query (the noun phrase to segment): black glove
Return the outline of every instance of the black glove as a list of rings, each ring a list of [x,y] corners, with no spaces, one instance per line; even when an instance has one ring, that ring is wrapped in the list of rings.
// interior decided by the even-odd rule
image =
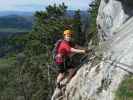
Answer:
[[[89,49],[85,49],[85,53],[89,53],[91,51]]]

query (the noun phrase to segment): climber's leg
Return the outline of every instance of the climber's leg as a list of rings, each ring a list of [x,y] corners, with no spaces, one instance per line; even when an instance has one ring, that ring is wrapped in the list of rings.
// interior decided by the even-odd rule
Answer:
[[[60,85],[61,81],[65,78],[65,69],[64,64],[58,64],[57,66],[58,70],[58,74],[56,82],[57,87],[60,88],[60,87],[61,83]]]
[[[59,73],[57,77],[57,82],[56,80],[57,84],[56,84],[59,89],[60,87],[60,82],[64,79],[65,75],[65,73]]]
[[[59,83],[64,79],[65,75],[64,74],[66,73],[59,73],[57,77],[57,83]]]
[[[67,84],[75,74],[76,72],[76,68],[71,68],[69,69],[68,70],[68,74],[67,79],[65,83]]]

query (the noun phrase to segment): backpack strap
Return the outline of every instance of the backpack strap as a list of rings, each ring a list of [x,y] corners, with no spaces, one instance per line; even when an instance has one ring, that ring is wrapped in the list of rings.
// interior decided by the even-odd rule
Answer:
[[[65,40],[62,39],[58,40],[55,44],[55,53],[57,54],[58,53],[58,49],[60,45],[60,44]]]
[[[52,56],[54,62],[57,52],[58,54],[58,49],[60,45],[63,40],[64,39],[61,39],[59,40],[54,44],[54,47],[52,51],[53,58]]]

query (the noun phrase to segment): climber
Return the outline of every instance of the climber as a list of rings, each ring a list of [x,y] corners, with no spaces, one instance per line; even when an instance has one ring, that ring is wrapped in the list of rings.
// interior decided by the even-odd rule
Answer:
[[[75,74],[76,70],[75,71],[76,67],[72,64],[70,57],[71,59],[72,54],[77,53],[79,53],[84,54],[88,52],[90,50],[84,49],[79,49],[75,48],[73,44],[71,42],[72,37],[73,33],[71,30],[65,30],[64,33],[64,38],[61,42],[57,50],[57,53],[55,59],[56,64],[58,68],[58,74],[56,84],[57,84],[57,88],[62,88],[60,87],[66,86],[66,84],[70,81],[74,74]],[[66,81],[63,83],[60,82],[65,78],[66,71],[68,74]]]

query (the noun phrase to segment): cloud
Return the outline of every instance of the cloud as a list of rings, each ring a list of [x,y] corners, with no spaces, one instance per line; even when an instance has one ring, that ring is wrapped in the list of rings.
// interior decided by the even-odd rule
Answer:
[[[33,8],[31,7],[36,8],[43,8],[47,6],[48,5],[38,4],[27,4],[25,5],[16,5],[13,7],[20,8]]]
[[[57,4],[61,4],[63,1],[68,7],[68,9],[75,9],[73,10],[77,9],[81,9],[84,10],[88,9],[88,7],[89,3],[93,0],[0,0],[1,4],[0,2],[0,10],[23,10],[30,11],[34,10],[33,11],[37,10],[41,10],[45,9],[45,7],[51,4],[52,6],[55,2]]]
[[[0,0],[0,11],[17,11],[15,10],[20,11],[32,11],[33,9],[33,11],[42,9],[43,10],[48,3],[49,2],[46,0],[47,2],[45,4],[44,2],[45,0]]]
[[[21,10],[22,11],[26,11],[26,10],[30,11],[43,10],[45,9],[46,5],[40,4],[27,4],[25,5],[15,5],[14,8],[17,9]]]

